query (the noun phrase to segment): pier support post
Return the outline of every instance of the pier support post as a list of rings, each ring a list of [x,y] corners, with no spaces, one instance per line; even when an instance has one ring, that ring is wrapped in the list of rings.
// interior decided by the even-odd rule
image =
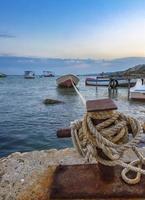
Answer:
[[[131,81],[129,77],[128,79],[128,101],[130,98],[130,81]]]
[[[98,76],[96,76],[96,91],[98,87]]]

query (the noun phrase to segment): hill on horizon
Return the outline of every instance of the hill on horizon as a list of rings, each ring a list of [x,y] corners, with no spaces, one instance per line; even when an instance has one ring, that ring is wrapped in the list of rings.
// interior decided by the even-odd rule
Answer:
[[[131,68],[133,71],[132,67],[145,65],[145,57],[128,57],[124,58],[108,59],[84,59],[74,58],[76,59],[70,58],[44,58],[28,57],[24,57],[4,55],[0,55],[0,72],[9,75],[23,75],[25,71],[30,70],[35,71],[36,74],[42,74],[42,71],[51,71],[58,75],[70,73],[82,75],[88,75],[86,74],[95,75],[102,72],[108,73],[106,72],[118,72],[127,70]]]

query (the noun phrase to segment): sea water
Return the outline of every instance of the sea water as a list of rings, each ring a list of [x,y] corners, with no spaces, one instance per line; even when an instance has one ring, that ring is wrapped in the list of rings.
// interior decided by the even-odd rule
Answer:
[[[13,152],[19,151],[21,152],[54,148],[61,149],[59,148],[71,147],[72,143],[70,138],[64,139],[58,139],[56,135],[56,131],[60,128],[69,127],[71,121],[82,118],[85,109],[80,99],[75,90],[71,89],[61,89],[57,88],[56,81],[56,77],[48,78],[44,78],[37,77],[31,80],[26,79],[22,76],[9,76],[0,80],[0,157],[5,156]],[[118,109],[126,114],[132,115],[141,121],[145,121],[145,102],[140,102],[128,101],[128,88],[120,88],[110,94],[107,87],[103,87],[85,86],[85,77],[81,77],[78,87],[81,93],[85,98],[87,100],[103,98],[113,98],[118,107]],[[52,105],[44,105],[42,100],[49,98],[61,100],[65,102],[64,104]],[[144,145],[144,138],[142,141],[142,145]]]

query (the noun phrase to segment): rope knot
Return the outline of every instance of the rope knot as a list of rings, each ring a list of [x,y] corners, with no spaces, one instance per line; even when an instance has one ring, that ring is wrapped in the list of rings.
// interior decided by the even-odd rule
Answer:
[[[143,131],[141,126],[139,122],[135,119],[131,117],[126,116],[122,113],[110,111],[106,111],[104,112],[100,112],[96,113],[94,112],[85,114],[83,120],[77,120],[71,123],[71,127],[72,131],[71,131],[73,142],[75,146],[78,151],[88,162],[92,162],[94,159],[104,165],[113,166],[120,165],[124,168],[122,172],[122,177],[125,182],[129,184],[134,184],[140,181],[141,174],[145,174],[145,170],[141,169],[142,165],[145,164],[145,160],[144,158],[135,146],[140,141],[141,135]],[[127,164],[123,161],[121,159],[125,150],[130,148],[134,149],[133,150],[139,159],[134,161],[129,164]],[[136,179],[130,179],[125,175],[131,170],[137,173]],[[108,159],[107,160],[103,158],[98,155],[97,149],[101,149],[104,154]],[[96,125],[93,124],[92,119],[103,121]],[[129,141],[129,134],[132,134],[133,139]]]

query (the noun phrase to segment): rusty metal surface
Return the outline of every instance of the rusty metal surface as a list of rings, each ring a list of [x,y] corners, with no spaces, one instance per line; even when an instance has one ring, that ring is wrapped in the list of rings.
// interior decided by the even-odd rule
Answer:
[[[17,198],[9,198],[4,199],[4,200],[8,199],[7,200],[13,199],[14,200],[48,200],[50,199],[51,185],[53,180],[53,176],[55,172],[56,166],[49,166],[47,170],[41,173],[34,173],[33,176],[31,184],[28,184],[27,187],[23,187],[22,185],[20,186],[24,188],[23,189],[16,197]],[[1,193],[0,195],[0,200],[1,200]]]
[[[87,112],[94,112],[101,111],[112,110],[116,110],[117,108],[117,107],[112,99],[100,99],[98,100],[89,100],[86,102]]]
[[[107,166],[103,165],[100,163],[98,163],[98,166],[100,174],[100,178],[105,182],[110,182],[114,180],[115,176],[115,170],[114,166]],[[99,156],[104,159],[106,160],[110,160],[103,152],[101,149],[97,148],[97,150],[98,156]],[[109,171],[109,175],[108,177],[108,173]]]
[[[71,129],[69,128],[61,128],[63,129],[58,129],[57,132],[57,137],[60,138],[64,138],[71,137]]]
[[[130,186],[123,182],[120,176],[121,172],[121,168],[119,167],[115,167],[114,170],[115,176],[113,180],[108,182],[102,180],[98,166],[99,165],[71,165],[69,166],[59,166],[57,167],[55,173],[54,171],[53,181],[51,186],[50,199],[115,199],[113,198],[120,199],[145,199],[145,177],[142,177],[141,181],[139,184],[133,185]],[[108,174],[105,174],[109,176],[110,176],[109,171],[108,169]]]
[[[60,138],[64,138],[71,137],[71,128],[60,128],[62,129],[58,129],[57,132],[57,137]],[[105,120],[103,119],[92,119],[93,124],[96,125],[103,122]]]

